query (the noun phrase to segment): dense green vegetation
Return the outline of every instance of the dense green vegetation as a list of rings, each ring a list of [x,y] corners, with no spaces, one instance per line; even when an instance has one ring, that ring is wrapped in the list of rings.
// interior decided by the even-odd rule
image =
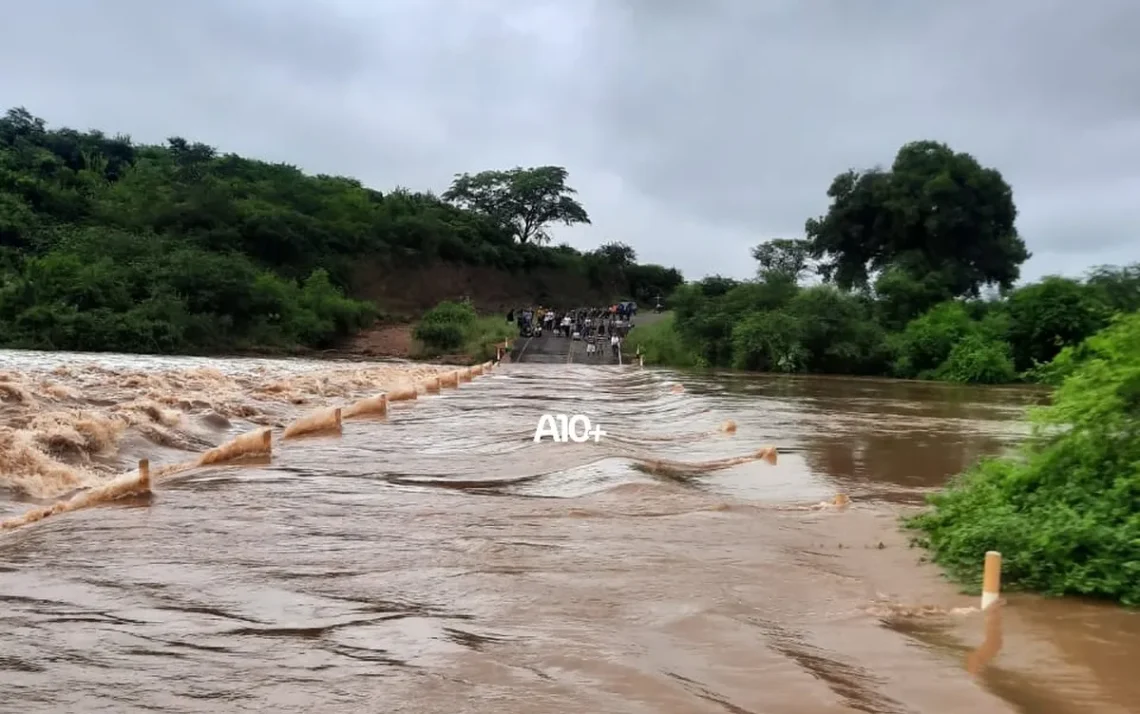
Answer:
[[[1115,313],[1140,310],[1140,266],[1099,268],[1084,280],[1055,277],[1014,288],[1021,264],[1030,256],[1015,229],[1012,191],[996,170],[983,168],[971,157],[930,141],[904,145],[890,169],[838,175],[827,194],[832,201],[826,216],[807,221],[805,240],[772,240],[752,250],[759,267],[755,280],[737,281],[716,276],[682,286],[669,300],[676,319],[631,335],[642,347],[647,363],[733,368],[748,370],[889,376],[977,383],[1004,383],[1031,378],[1065,346],[1076,344],[1105,326]],[[803,284],[814,273],[822,284]]]
[[[16,108],[0,119],[0,347],[147,352],[210,352],[252,347],[329,346],[366,325],[376,316],[374,306],[350,299],[352,269],[364,256],[396,271],[443,261],[518,271],[549,268],[585,275],[599,290],[646,301],[682,282],[677,270],[635,263],[633,254],[618,243],[584,254],[567,246],[543,247],[547,224],[589,222],[559,166],[459,176],[445,198],[402,190],[382,194],[346,177],[306,175],[295,167],[252,160],[175,137],[160,146],[134,144],[128,137],[46,127],[44,121]]]
[[[684,343],[676,327],[676,316],[667,312],[661,319],[646,325],[635,322],[636,326],[629,334],[623,345],[623,352],[631,356],[638,354],[645,356],[646,363],[665,364],[676,367],[684,368],[697,367],[701,362],[699,355]]]
[[[517,328],[502,315],[479,316],[471,304],[445,301],[428,311],[414,329],[413,335],[421,346],[420,354],[425,357],[463,354],[478,363],[496,356],[496,344],[502,344],[506,339],[517,337]]]
[[[1065,347],[1040,374],[1046,381],[1059,384],[1052,404],[1034,413],[1035,433],[1014,456],[984,460],[958,478],[947,491],[931,497],[932,509],[908,523],[924,534],[919,540],[952,575],[965,582],[978,582],[982,553],[996,549],[1003,554],[1003,580],[1008,588],[1109,598],[1131,605],[1140,605],[1140,312],[1118,316],[1110,326],[1076,346]]]

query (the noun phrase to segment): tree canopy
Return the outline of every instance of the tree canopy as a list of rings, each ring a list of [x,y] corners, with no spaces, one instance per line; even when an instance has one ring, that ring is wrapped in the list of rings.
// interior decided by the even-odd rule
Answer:
[[[1084,280],[1053,276],[1015,288],[1020,265],[1028,255],[1013,223],[1016,214],[1011,191],[995,170],[982,168],[968,154],[955,154],[942,144],[919,142],[902,147],[891,170],[840,174],[830,188],[831,207],[825,217],[807,222],[807,239],[771,239],[750,250],[757,263],[756,279],[741,281],[715,276],[681,286],[669,299],[675,317],[634,335],[647,362],[779,372],[875,375],[975,383],[1002,383],[1043,380],[1047,364],[1067,346],[1076,345],[1105,326],[1115,313],[1140,310],[1140,265],[1096,268]],[[826,280],[824,285],[804,286],[799,279],[818,269]],[[997,287],[996,295],[980,296],[986,285]]]
[[[971,154],[954,152],[942,142],[920,141],[903,145],[889,170],[849,171],[836,176],[827,193],[832,203],[824,216],[806,221],[806,231],[813,257],[821,260],[821,274],[844,289],[871,284],[871,278],[891,269],[915,282],[926,283],[928,299],[977,295],[985,284],[1009,289],[1019,277],[1020,265],[1030,256],[1015,227],[1016,212],[1012,190],[997,170],[981,166]]]
[[[204,352],[252,347],[329,346],[369,324],[378,306],[353,299],[355,269],[365,259],[393,273],[441,262],[528,273],[539,268],[588,279],[599,292],[636,297],[671,291],[682,279],[677,271],[659,266],[627,265],[618,270],[603,255],[518,242],[512,226],[483,211],[461,207],[426,192],[398,189],[383,193],[344,176],[308,175],[293,166],[249,159],[174,135],[162,145],[135,144],[128,136],[50,127],[20,107],[0,117],[0,347],[159,352]],[[538,173],[564,186],[564,170]],[[531,235],[544,224],[531,222]],[[585,218],[584,211],[563,214]]]
[[[443,195],[444,200],[478,212],[507,227],[520,243],[548,244],[551,238],[546,229],[553,223],[561,223],[568,226],[576,224],[589,224],[590,220],[586,210],[574,197],[576,191],[565,184],[569,175],[565,168],[557,166],[542,166],[529,168],[518,167],[503,171],[484,171],[474,174],[457,174],[450,188]]]
[[[759,262],[758,275],[762,278],[772,278],[781,277],[796,284],[812,270],[811,259],[812,244],[805,239],[781,239],[777,238],[761,243],[752,249],[752,257]]]

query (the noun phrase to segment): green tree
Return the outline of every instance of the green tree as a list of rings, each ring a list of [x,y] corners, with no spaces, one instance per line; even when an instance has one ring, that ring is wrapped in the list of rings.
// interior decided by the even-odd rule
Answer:
[[[952,292],[937,273],[928,273],[924,275],[917,275],[899,266],[892,265],[885,268],[874,281],[873,293],[876,298],[876,311],[881,324],[892,330],[901,330],[912,320],[932,306],[949,300],[953,297]]]
[[[1140,262],[1125,266],[1097,266],[1091,270],[1086,282],[1097,295],[1099,300],[1114,311],[1129,312],[1140,310]]]
[[[1030,255],[1015,228],[1016,211],[1011,189],[997,170],[983,167],[970,154],[954,152],[944,144],[924,140],[902,146],[889,170],[849,171],[836,176],[827,193],[832,202],[826,215],[805,223],[813,257],[822,261],[821,274],[845,288],[869,285],[871,276],[892,266],[921,281],[932,275],[948,296],[977,295],[981,287],[992,283],[1008,289],[1018,279],[1020,266]],[[914,307],[917,315],[932,303]],[[933,300],[939,291],[930,290],[928,300]]]
[[[904,330],[893,337],[892,348],[895,358],[892,368],[895,376],[907,378],[929,378],[950,356],[955,346],[980,328],[972,318],[966,306],[960,301],[947,301],[937,305],[922,315],[909,322]]]
[[[449,190],[443,194],[444,200],[475,210],[510,228],[520,243],[549,243],[548,225],[555,223],[570,225],[591,223],[587,212],[574,196],[577,192],[565,184],[569,173],[563,167],[553,166],[526,168],[519,167],[503,171],[485,171],[475,174],[457,174]]]
[[[732,366],[738,369],[790,373],[802,371],[811,355],[802,343],[802,326],[796,318],[782,311],[772,310],[751,313],[738,322],[732,331]]]
[[[785,311],[799,326],[800,341],[805,351],[804,364],[808,371],[836,374],[863,374],[881,372],[887,363],[886,337],[881,327],[873,321],[868,305],[856,295],[843,292],[830,285],[821,285],[799,290],[788,302]]]
[[[1021,287],[1010,294],[1005,306],[1009,317],[1007,338],[1012,348],[1015,366],[1019,371],[1050,362],[1065,346],[1077,344],[1103,327],[1110,317],[1110,310],[1102,301],[1094,288],[1074,280],[1057,276],[1050,276],[1037,283]]]
[[[937,373],[938,378],[950,382],[981,384],[1002,384],[1014,381],[1016,375],[1009,345],[1001,340],[987,339],[983,334],[972,332],[955,344],[947,358],[939,367]]]
[[[761,243],[751,249],[752,257],[759,262],[758,275],[763,279],[783,278],[797,284],[811,269],[811,243],[803,239],[784,239],[778,238]]]
[[[636,263],[636,253],[633,248],[623,243],[617,242],[612,242],[601,245],[596,251],[599,256],[608,263],[619,268],[625,268]]]
[[[658,299],[666,299],[684,282],[682,274],[675,269],[653,264],[636,264],[626,267],[625,272],[629,285],[629,295],[641,305],[650,306],[655,305]]]

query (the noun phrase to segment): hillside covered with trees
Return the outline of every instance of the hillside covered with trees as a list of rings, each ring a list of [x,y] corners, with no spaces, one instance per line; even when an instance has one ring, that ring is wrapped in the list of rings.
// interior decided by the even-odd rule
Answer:
[[[140,145],[121,135],[53,128],[23,109],[12,109],[0,121],[0,347],[167,353],[202,353],[252,348],[329,347],[360,330],[388,309],[383,296],[407,290],[406,280],[420,281],[426,267],[450,266],[454,271],[483,269],[480,280],[504,282],[542,270],[595,296],[649,300],[672,291],[683,279],[675,269],[639,264],[630,248],[616,242],[584,254],[567,246],[549,247],[548,226],[589,222],[560,166],[460,174],[443,196],[399,189],[383,194],[347,177],[307,175],[295,167],[220,153],[210,146],[175,137],[160,145]],[[463,297],[464,286],[426,285],[426,304]]]
[[[839,174],[826,194],[831,202],[826,215],[806,222],[806,239],[773,239],[752,250],[758,266],[755,280],[737,281],[716,276],[683,286],[671,298],[672,318],[632,335],[630,349],[640,345],[647,363],[715,367],[774,372],[889,376],[971,383],[1006,383],[1031,379],[1066,346],[1075,345],[1107,326],[1115,314],[1140,310],[1140,265],[1096,268],[1083,280],[1055,276],[1017,287],[1021,264],[1030,256],[1015,227],[1016,210],[1012,190],[998,171],[981,166],[973,157],[932,141],[904,145],[889,168]]]

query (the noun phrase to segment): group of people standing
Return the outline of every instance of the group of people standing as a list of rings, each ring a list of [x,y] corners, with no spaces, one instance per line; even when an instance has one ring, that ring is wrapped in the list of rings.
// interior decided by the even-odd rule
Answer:
[[[632,319],[638,309],[634,303],[618,303],[607,307],[560,310],[541,307],[513,310],[508,313],[507,320],[517,322],[521,336],[540,336],[545,331],[570,339],[582,339],[586,344],[587,356],[596,356],[607,337],[615,359],[619,356],[622,342],[632,326]]]

